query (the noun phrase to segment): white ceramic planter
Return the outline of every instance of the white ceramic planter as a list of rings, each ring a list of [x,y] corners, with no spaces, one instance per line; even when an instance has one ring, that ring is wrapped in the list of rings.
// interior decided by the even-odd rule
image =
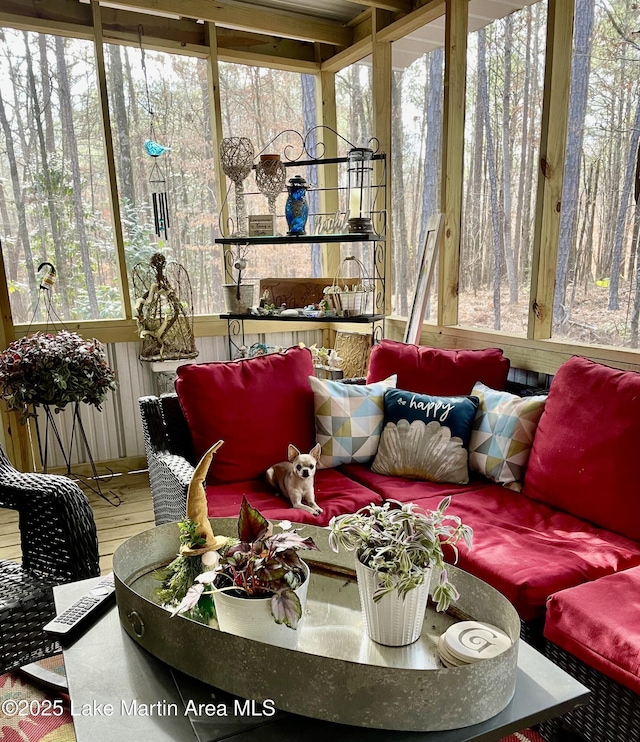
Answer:
[[[240,287],[240,297],[238,298],[237,284],[226,284],[222,285],[225,307],[225,311],[234,314],[250,314],[253,305],[254,289],[254,285],[243,283]]]
[[[432,569],[427,570],[423,584],[408,593],[402,601],[396,590],[387,594],[374,604],[372,596],[378,585],[377,573],[355,558],[356,572],[364,623],[368,634],[373,641],[388,646],[403,646],[413,643],[419,638],[424,620]]]
[[[285,648],[295,649],[299,638],[301,625],[304,619],[307,593],[309,584],[309,569],[305,563],[307,577],[301,586],[294,590],[299,598],[302,609],[302,616],[298,624],[298,628],[294,630],[283,624],[277,624],[271,613],[271,597],[259,598],[244,598],[232,596],[224,592],[214,593],[213,598],[216,611],[219,629],[225,632]]]

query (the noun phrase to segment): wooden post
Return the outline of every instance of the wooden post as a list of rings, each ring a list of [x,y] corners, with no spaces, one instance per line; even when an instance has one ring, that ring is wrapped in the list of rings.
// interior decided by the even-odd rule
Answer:
[[[466,74],[468,15],[468,4],[466,0],[446,0],[444,94],[444,105],[442,147],[442,186],[441,190],[442,210],[445,216],[445,222],[439,255],[438,306],[438,324],[443,325],[453,325],[458,323],[458,297],[463,184],[464,140],[464,129],[466,94]]]
[[[17,413],[8,411],[3,402],[0,408],[2,430],[6,453],[13,464],[21,471],[27,471],[32,469],[33,465],[27,427],[19,423],[19,417]],[[0,329],[0,346],[2,350],[6,349],[11,342],[15,339],[15,335],[3,254],[0,249],[0,312],[1,316]]]
[[[570,87],[574,4],[574,0],[549,0],[548,13],[543,107],[541,125],[541,133],[531,274],[531,289],[527,337],[533,339],[550,338],[552,334],[554,293],[557,269],[558,247]]]
[[[109,194],[112,218],[113,233],[116,245],[116,258],[118,269],[121,299],[125,318],[132,319],[132,312],[127,269],[118,192],[112,133],[110,118],[105,66],[100,4],[98,0],[91,0],[93,24],[95,57],[100,99],[100,106],[103,129],[103,136],[109,185]]]
[[[205,37],[210,51],[207,64],[208,92],[210,115],[210,127],[212,138],[212,148],[215,165],[215,187],[216,201],[218,212],[220,233],[224,234],[229,214],[228,204],[226,198],[226,177],[221,166],[219,154],[221,141],[223,137],[223,129],[221,109],[217,38],[215,23],[205,23]],[[223,281],[227,283],[232,283],[234,278],[230,268],[233,261],[225,256],[232,248],[225,244],[221,251]]]
[[[335,86],[335,72],[321,71],[316,77],[316,107],[318,124],[327,126],[336,131],[337,127],[336,97]],[[319,187],[323,189],[320,194],[320,207],[323,212],[331,215],[339,210],[338,181],[338,165],[326,165],[318,168]],[[321,252],[323,276],[332,279],[337,273],[340,263],[340,245],[337,243],[321,244]],[[324,128],[321,133],[325,148],[324,154],[326,158],[337,158],[337,137],[328,130]]]
[[[372,31],[373,35],[372,54],[372,86],[374,135],[380,143],[380,151],[386,154],[386,202],[384,206],[386,213],[386,249],[384,253],[384,265],[381,264],[383,252],[376,250],[376,274],[385,276],[385,285],[384,308],[386,314],[391,313],[392,284],[392,276],[393,234],[391,218],[391,182],[392,178],[391,125],[392,55],[391,42],[377,39],[377,33],[389,24],[389,12],[373,8],[372,13]],[[375,182],[380,183],[383,176],[383,165],[377,162],[374,172]]]

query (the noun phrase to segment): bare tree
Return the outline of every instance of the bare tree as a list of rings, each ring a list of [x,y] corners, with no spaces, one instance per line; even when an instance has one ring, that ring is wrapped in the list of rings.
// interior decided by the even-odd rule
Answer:
[[[71,164],[73,191],[72,195],[74,218],[88,298],[91,318],[96,319],[100,316],[90,257],[82,203],[82,183],[78,153],[78,146],[73,118],[71,95],[64,48],[64,42],[61,36],[55,36],[55,49],[58,83],[58,87],[64,135],[68,144],[68,152]]]
[[[59,294],[61,300],[64,316],[69,317],[70,313],[68,289],[69,285],[68,266],[67,256],[62,241],[60,230],[60,225],[52,177],[42,122],[42,112],[37,90],[29,41],[28,34],[24,32],[27,80],[33,107],[34,117],[42,164],[42,176],[44,183],[56,264],[58,269],[59,285],[60,289]]]
[[[504,76],[502,106],[502,137],[503,159],[503,198],[504,206],[502,214],[503,230],[503,239],[509,291],[509,301],[516,304],[518,300],[517,268],[512,247],[511,231],[511,211],[512,207],[511,192],[511,168],[512,152],[510,115],[511,111],[511,80],[512,72],[511,67],[513,28],[513,15],[509,14],[505,20],[504,51]]]
[[[486,33],[484,28],[478,32],[478,73],[480,80],[480,86],[482,113],[484,123],[486,142],[486,155],[489,174],[491,201],[491,215],[493,230],[494,275],[493,284],[494,329],[499,330],[501,325],[501,306],[500,293],[501,259],[503,252],[501,222],[494,147],[490,116],[487,75],[486,54]]]
[[[566,151],[558,249],[558,263],[554,302],[554,325],[560,325],[568,316],[563,312],[567,283],[569,257],[575,238],[578,204],[578,197],[584,126],[587,102],[595,0],[577,0],[575,18],[574,46],[572,58],[571,87],[570,92]]]
[[[21,244],[24,255],[26,271],[31,299],[35,300],[38,292],[33,255],[31,247],[27,222],[25,203],[23,197],[12,134],[6,114],[4,101],[0,89],[0,122],[4,135],[12,185],[13,196],[18,219],[18,238]]]

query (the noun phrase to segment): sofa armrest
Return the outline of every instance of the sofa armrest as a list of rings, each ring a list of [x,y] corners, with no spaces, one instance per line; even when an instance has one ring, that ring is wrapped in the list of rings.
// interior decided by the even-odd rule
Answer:
[[[141,398],[139,402],[155,520],[156,525],[179,520],[185,517],[187,492],[188,486],[194,470],[192,464],[183,456],[173,453],[164,414],[162,400],[157,397],[149,396]]]
[[[180,456],[166,452],[147,452],[147,458],[155,521],[156,525],[181,520],[186,516],[187,490],[195,468],[187,460]]]

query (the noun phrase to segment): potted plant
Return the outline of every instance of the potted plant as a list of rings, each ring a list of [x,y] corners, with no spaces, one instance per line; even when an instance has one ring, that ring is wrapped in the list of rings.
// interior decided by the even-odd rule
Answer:
[[[204,553],[201,557],[178,557],[182,567],[177,571],[175,562],[169,565],[169,571],[159,575],[163,581],[160,598],[174,603],[182,591],[184,597],[174,610],[174,614],[188,612],[191,618],[208,621],[215,617],[222,631],[291,648],[297,644],[298,636],[296,631],[303,616],[310,571],[298,554],[299,550],[318,549],[311,538],[305,538],[292,529],[289,520],[279,524],[280,531],[275,533],[273,525],[243,497],[238,522],[238,539],[225,539],[218,549]],[[194,524],[187,519],[181,524],[182,542],[189,549],[198,547]],[[173,590],[171,581],[172,577],[174,586],[182,587],[180,591]],[[194,581],[185,593],[186,583],[190,580]]]
[[[56,413],[72,402],[91,404],[100,409],[109,391],[116,388],[115,376],[108,364],[104,347],[95,339],[86,340],[76,333],[64,330],[54,334],[39,332],[12,342],[5,351],[0,354],[0,395],[7,403],[9,409],[19,411],[22,423],[33,413],[30,407],[41,405],[54,406]]]
[[[424,510],[414,503],[404,503],[389,499],[382,505],[371,504],[353,514],[347,514],[331,518],[329,543],[335,552],[342,548],[356,553],[356,571],[364,619],[369,636],[378,643],[393,646],[409,645],[420,637],[429,591],[432,567],[436,566],[441,570],[437,585],[433,588],[433,597],[438,611],[445,611],[459,596],[454,586],[449,580],[444,561],[443,546],[451,546],[457,561],[457,544],[462,538],[469,548],[472,538],[472,529],[462,524],[459,518],[446,512],[452,499],[446,496],[435,511]]]

